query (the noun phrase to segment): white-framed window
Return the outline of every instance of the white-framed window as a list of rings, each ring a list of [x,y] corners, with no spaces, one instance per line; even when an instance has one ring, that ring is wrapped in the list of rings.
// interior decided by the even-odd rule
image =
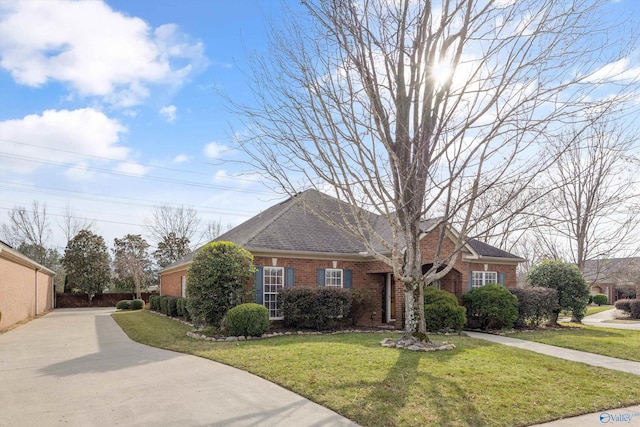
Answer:
[[[498,273],[494,271],[474,271],[473,274],[472,284],[472,288],[479,288],[489,284],[498,284]]]
[[[186,276],[182,275],[184,276],[181,276],[181,296],[184,298],[186,298]]]
[[[264,267],[263,272],[263,304],[268,310],[270,319],[281,319],[282,315],[278,307],[277,296],[280,290],[284,288],[284,267]]]
[[[336,287],[343,288],[343,269],[325,269],[325,286],[330,287]]]
[[[436,280],[431,283],[431,286],[439,290],[441,290],[441,283],[440,279]]]

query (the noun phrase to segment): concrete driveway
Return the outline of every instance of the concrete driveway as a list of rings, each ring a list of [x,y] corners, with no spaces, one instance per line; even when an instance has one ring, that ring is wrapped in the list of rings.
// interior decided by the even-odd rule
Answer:
[[[588,325],[608,328],[619,329],[636,330],[640,331],[640,321],[616,322],[615,319],[616,317],[624,314],[616,309],[609,310],[585,317],[582,321],[583,324]]]
[[[0,426],[44,426],[57,425],[80,426],[148,426],[250,426],[356,426],[352,422],[329,410],[265,380],[234,368],[196,357],[149,347],[130,341],[111,317],[112,309],[61,309],[0,335]]]

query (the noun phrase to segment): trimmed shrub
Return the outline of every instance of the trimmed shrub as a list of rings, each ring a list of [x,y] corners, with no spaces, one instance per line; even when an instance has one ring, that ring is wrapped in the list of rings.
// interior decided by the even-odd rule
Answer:
[[[460,331],[466,322],[466,309],[458,304],[456,297],[452,294],[429,286],[424,289],[424,306],[426,327],[428,331],[434,332],[455,330]]]
[[[167,315],[168,301],[169,297],[168,295],[164,295],[161,297],[160,304],[160,313]]]
[[[177,316],[184,316],[184,308],[186,303],[186,299],[181,297],[179,297],[176,302],[176,308]]]
[[[558,290],[558,307],[554,312],[551,323],[556,323],[559,314],[561,310],[566,310],[571,312],[572,316],[572,321],[580,322],[586,313],[586,306],[588,302],[589,294],[588,286],[581,272],[576,265],[567,263],[560,260],[545,260],[532,268],[527,277],[527,283],[531,286],[540,286]]]
[[[145,304],[143,300],[139,299],[133,299],[135,300],[131,301],[131,306],[129,307],[133,310],[138,310],[143,309]]]
[[[116,309],[122,310],[126,310],[131,309],[132,300],[120,300],[116,305]]]
[[[608,299],[607,295],[603,294],[596,294],[592,296],[592,299],[593,303],[599,305],[597,306],[605,305],[608,303]]]
[[[352,325],[357,325],[362,318],[366,312],[373,310],[372,303],[373,295],[371,291],[367,290],[357,289],[353,289],[350,291],[351,295],[351,310],[349,316],[351,319]]]
[[[166,312],[165,314],[172,317],[177,316],[177,302],[178,298],[174,296],[170,296],[165,300],[167,301]]]
[[[518,311],[517,298],[508,289],[503,286],[495,284],[490,284],[482,287],[473,289],[462,296],[462,301],[467,310],[467,318],[469,326],[476,327],[486,330],[508,329],[513,327],[514,323],[518,317]]]
[[[226,316],[226,324],[229,334],[233,336],[260,336],[268,330],[269,326],[269,313],[267,308],[262,305],[251,303],[239,305],[229,310]]]
[[[349,290],[339,288],[323,287],[315,288],[293,287],[283,289],[278,296],[279,305],[283,315],[285,325],[297,328],[310,328],[318,330],[323,330],[338,326],[342,323],[342,319],[348,317],[351,306],[351,294]]]
[[[151,295],[149,298],[150,310],[151,310],[159,312],[160,310],[160,306],[161,296],[157,295]]]
[[[630,314],[632,318],[636,319],[640,319],[640,300],[638,299],[634,299],[636,300],[631,300],[630,305]]]
[[[629,314],[631,313],[631,302],[634,300],[627,299],[623,299],[625,300],[620,300],[615,303],[615,308],[619,310],[623,311]]]
[[[204,324],[219,326],[223,318],[229,310],[242,302],[243,288],[251,282],[255,270],[251,253],[234,243],[220,241],[207,244],[198,251],[188,271],[187,290],[189,316],[199,325]]]
[[[524,288],[518,288],[510,289],[510,292],[516,296],[518,301],[518,317],[514,325],[519,328],[528,327],[536,327],[542,323],[550,321],[558,307],[557,299],[558,301],[557,290],[543,287],[528,287]]]

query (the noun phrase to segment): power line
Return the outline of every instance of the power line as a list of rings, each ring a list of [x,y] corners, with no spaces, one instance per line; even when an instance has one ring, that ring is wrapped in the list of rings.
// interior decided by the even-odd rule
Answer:
[[[62,162],[58,162],[27,156],[22,156],[0,151],[0,155],[10,158],[26,161],[78,169],[96,171],[112,175],[116,175],[141,179],[152,181],[175,184],[190,186],[194,187],[205,188],[255,194],[265,194],[264,191],[253,190],[210,184],[172,179],[160,177],[148,176],[144,176],[133,174],[124,173],[102,168],[87,166],[72,165]]]
[[[134,204],[139,206],[152,207],[166,205],[172,205],[178,207],[186,206],[185,204],[166,202],[122,196],[117,197],[95,193],[86,192],[75,190],[66,189],[29,184],[15,183],[0,180],[1,183],[26,187],[32,187],[55,191],[59,191],[65,193],[74,193],[84,195],[99,197],[115,201],[130,200],[130,204]],[[231,209],[218,209],[216,210],[203,206],[186,205],[203,213],[238,215],[254,215],[254,211]],[[24,189],[17,189],[0,185],[0,189],[3,189],[25,193],[31,193],[66,197],[68,195],[49,192]],[[85,200],[100,202],[110,200],[103,200],[87,197],[74,196],[74,198]],[[139,203],[141,202],[149,202],[147,203]]]
[[[200,175],[210,177],[209,173],[168,167],[164,166],[147,164],[132,161],[113,158],[82,153],[70,150],[67,150],[22,142],[0,138],[0,141],[11,143],[18,145],[26,146],[71,154],[79,155],[85,157],[89,157],[102,160],[106,160],[123,163],[148,167],[189,174]],[[234,176],[228,176],[229,179],[250,182],[255,182],[255,180]]]
[[[145,226],[142,224],[108,220],[100,220],[93,218],[78,217],[76,216],[70,216],[71,218],[76,219],[87,221],[94,221],[108,223],[123,225],[127,225],[141,227]],[[58,217],[65,217],[68,215],[60,214],[55,214],[47,212],[47,215]],[[13,208],[0,207],[0,209],[8,211],[12,210]]]

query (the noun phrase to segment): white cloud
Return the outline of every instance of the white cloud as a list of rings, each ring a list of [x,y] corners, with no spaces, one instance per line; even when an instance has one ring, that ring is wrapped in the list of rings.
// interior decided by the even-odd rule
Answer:
[[[188,39],[174,24],[164,25],[153,30],[142,19],[125,15],[112,9],[102,1],[46,0],[41,1],[3,2],[0,5],[0,67],[10,72],[15,81],[28,86],[39,87],[50,81],[57,81],[68,85],[73,92],[83,96],[98,96],[112,104],[124,107],[140,104],[149,94],[149,86],[153,84],[180,85],[194,70],[203,68],[206,64],[203,45]]]
[[[632,81],[640,79],[640,66],[632,66],[630,58],[622,58],[620,60],[606,64],[594,72],[587,76],[586,81],[596,83],[619,81]]]
[[[66,177],[73,181],[89,181],[94,179],[95,173],[88,169],[89,165],[86,161],[82,161],[68,168],[64,173]]]
[[[178,154],[173,160],[174,163],[182,163],[186,162],[190,160],[190,157],[184,154]]]
[[[31,173],[44,164],[95,162],[100,160],[92,156],[103,157],[119,160],[125,160],[129,154],[129,148],[118,145],[121,134],[127,131],[119,122],[92,108],[86,108],[75,110],[48,110],[39,115],[28,115],[21,119],[0,121],[0,134],[5,141],[2,142],[3,151],[11,154],[0,156],[0,166],[5,171],[26,174]],[[33,146],[47,147],[50,149],[44,149]]]
[[[163,117],[163,119],[169,123],[174,123],[176,119],[176,112],[177,108],[173,105],[168,105],[170,106],[163,107],[159,110],[159,114]]]
[[[212,159],[217,159],[221,158],[223,154],[229,150],[229,148],[223,145],[219,144],[215,142],[209,142],[204,148],[204,152],[206,156]]]
[[[139,176],[143,176],[151,170],[151,168],[139,164],[135,162],[128,161],[126,162],[122,162],[117,165],[113,170],[116,172],[139,177]]]

